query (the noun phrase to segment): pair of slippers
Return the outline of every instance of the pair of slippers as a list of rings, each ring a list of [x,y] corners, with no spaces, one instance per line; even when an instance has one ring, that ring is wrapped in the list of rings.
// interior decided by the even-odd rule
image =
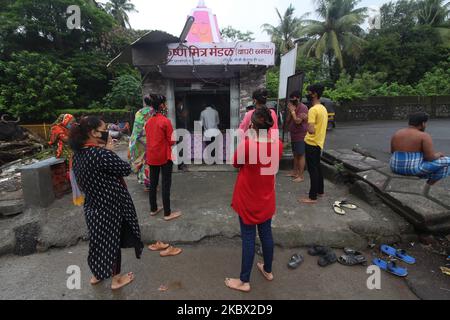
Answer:
[[[161,257],[165,257],[176,256],[182,253],[182,249],[171,246],[162,242],[159,241],[154,244],[151,245],[147,248],[151,251],[159,251]]]
[[[408,264],[412,265],[416,263],[416,259],[409,255],[407,253],[405,250],[396,249],[392,247],[385,245],[381,245],[381,252],[389,257],[387,261],[377,258],[372,261],[374,265],[378,266],[380,269],[400,277],[406,277],[408,274],[408,270],[397,265],[397,261],[400,260]]]
[[[323,246],[313,246],[308,250],[308,254],[312,256],[319,256],[318,265],[322,267],[326,267],[333,264],[337,262],[337,257],[333,250],[331,248]]]
[[[362,253],[355,250],[349,248],[345,248],[344,251],[345,254],[338,258],[338,262],[343,265],[348,266],[363,265],[363,266],[367,265],[367,260],[363,254]]]
[[[336,214],[341,215],[346,215],[346,211],[343,209],[357,210],[358,208],[357,206],[351,203],[346,200],[341,200],[343,201],[336,201],[333,205],[333,209]]]

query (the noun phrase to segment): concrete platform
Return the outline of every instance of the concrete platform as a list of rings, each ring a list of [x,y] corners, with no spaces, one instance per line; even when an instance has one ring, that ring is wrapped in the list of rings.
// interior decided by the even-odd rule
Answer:
[[[371,186],[384,201],[393,209],[415,226],[418,231],[445,235],[450,233],[450,209],[449,190],[445,187],[443,183],[439,183],[432,187],[428,186],[425,180],[415,177],[401,176],[393,173],[387,163],[368,157],[347,149],[340,149],[338,150],[328,150],[324,152],[323,158],[327,163],[332,164],[340,163],[356,178]]]

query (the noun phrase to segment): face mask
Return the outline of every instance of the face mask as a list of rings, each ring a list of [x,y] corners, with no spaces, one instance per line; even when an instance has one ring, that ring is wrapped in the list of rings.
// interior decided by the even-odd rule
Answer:
[[[307,96],[306,94],[306,97],[308,101],[312,101],[313,99],[313,98],[312,94],[308,94]]]
[[[291,103],[296,106],[299,104],[299,100],[295,99],[296,100],[290,100]]]
[[[100,139],[106,143],[108,142],[109,136],[109,131],[98,131],[101,133],[101,137]]]

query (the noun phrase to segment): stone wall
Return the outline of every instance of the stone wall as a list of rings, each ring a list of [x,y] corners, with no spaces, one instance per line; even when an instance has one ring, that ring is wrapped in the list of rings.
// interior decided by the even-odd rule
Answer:
[[[264,68],[258,69],[254,69],[247,70],[245,71],[241,71],[240,76],[240,109],[241,119],[246,112],[246,108],[249,102],[253,102],[252,96],[253,92],[258,89],[266,87],[266,69]]]
[[[372,97],[365,100],[355,101],[344,103],[336,107],[336,121],[359,121],[382,120],[403,120],[407,119],[409,114],[414,112],[423,111],[427,112],[433,118],[450,118],[450,96],[440,96],[436,97]]]
[[[142,89],[143,93],[144,96],[150,94],[157,94],[166,95],[167,93],[167,80],[161,77],[156,77],[151,78],[147,78],[143,85]]]

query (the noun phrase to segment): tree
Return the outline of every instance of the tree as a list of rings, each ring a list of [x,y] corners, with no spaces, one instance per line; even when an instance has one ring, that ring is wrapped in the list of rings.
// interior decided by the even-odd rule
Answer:
[[[110,0],[105,6],[106,11],[113,17],[120,26],[124,28],[131,27],[128,14],[130,12],[137,12],[134,4],[130,3],[130,0]]]
[[[302,18],[298,18],[294,16],[295,9],[291,4],[285,12],[283,17],[277,8],[275,9],[279,19],[279,23],[276,27],[270,24],[264,24],[262,27],[264,32],[271,36],[271,41],[275,43],[277,50],[277,57],[278,65],[280,60],[279,56],[293,49],[295,45],[294,42],[299,36],[302,25]]]
[[[240,31],[235,29],[231,26],[229,26],[221,30],[221,35],[223,39],[233,42],[236,42],[241,41],[250,42],[255,40],[255,38],[253,38],[253,32],[248,31],[244,33]]]
[[[360,0],[316,0],[317,8],[316,13],[324,20],[310,20],[304,21],[306,24],[301,33],[310,39],[301,46],[301,52],[307,56],[314,56],[319,59],[323,59],[328,62],[329,67],[331,72],[334,60],[338,61],[340,69],[344,68],[344,54],[353,57],[357,57],[361,54],[364,42],[362,37],[364,33],[360,26],[364,21],[366,17],[367,7],[355,9]]]
[[[11,61],[0,61],[0,113],[8,113],[16,117],[20,116],[24,120],[46,120],[52,118],[55,114],[56,110],[62,108],[70,108],[76,91],[76,85],[70,69],[65,69],[53,62],[51,57],[37,53],[24,52],[14,53]]]
[[[423,0],[418,2],[417,15],[419,24],[432,26],[437,27],[444,25],[444,23],[448,22],[448,18],[450,13],[450,2],[444,4],[444,0]]]
[[[17,0],[6,3],[0,12],[0,35],[3,39],[5,47],[2,56],[7,58],[13,52],[25,50],[29,51],[50,52],[58,51],[66,55],[76,51],[96,50],[100,48],[101,39],[105,33],[112,28],[114,21],[104,10],[99,8],[92,1],[78,0],[43,0],[39,1],[29,0]],[[79,5],[81,12],[81,30],[70,30],[67,26],[67,20],[70,15],[65,12],[70,5]]]
[[[387,82],[397,82],[401,84],[414,84],[418,82],[426,72],[430,71],[433,67],[446,59],[448,55],[448,50],[443,46],[441,38],[435,29],[428,26],[420,26],[404,32],[384,31],[371,33],[369,37],[360,60],[363,70],[374,72],[382,72],[387,73]]]
[[[109,108],[116,109],[130,109],[136,106],[141,104],[141,97],[142,93],[141,88],[141,83],[137,75],[138,74],[128,74],[120,76],[111,82],[112,86],[111,92],[105,97],[105,101]]]

